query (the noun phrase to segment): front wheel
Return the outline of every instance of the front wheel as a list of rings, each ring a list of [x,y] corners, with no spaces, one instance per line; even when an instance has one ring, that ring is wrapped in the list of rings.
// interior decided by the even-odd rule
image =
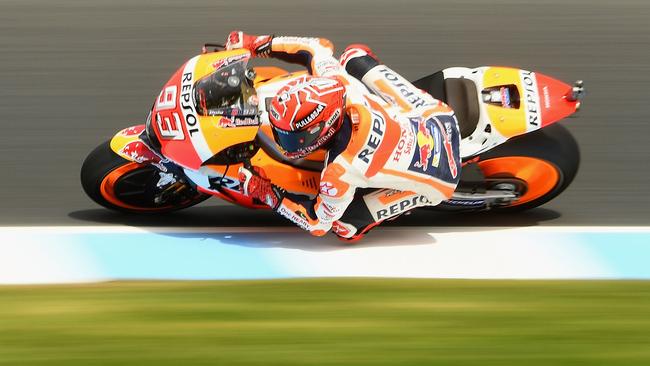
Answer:
[[[197,191],[183,179],[162,170],[158,166],[150,164],[141,164],[124,159],[111,150],[109,140],[99,146],[88,155],[81,168],[81,181],[83,189],[90,198],[97,203],[107,208],[123,212],[138,213],[161,213],[173,211],[189,207],[199,203],[210,197]]]

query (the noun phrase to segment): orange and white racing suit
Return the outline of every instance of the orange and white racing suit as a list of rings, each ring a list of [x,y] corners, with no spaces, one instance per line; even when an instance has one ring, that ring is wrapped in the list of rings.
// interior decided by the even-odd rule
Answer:
[[[313,76],[337,78],[346,88],[345,115],[342,127],[329,145],[326,164],[321,176],[319,194],[314,198],[285,193],[276,211],[315,235],[323,235],[332,229],[340,236],[349,238],[362,234],[377,223],[396,216],[415,207],[438,204],[452,195],[459,180],[461,165],[459,150],[459,133],[457,121],[451,108],[416,87],[392,70],[378,62],[367,49],[351,48],[343,54],[340,61],[333,57],[333,45],[326,39],[300,37],[273,37],[269,48],[262,55],[304,65]],[[358,213],[367,222],[360,224],[353,211],[346,213],[352,202],[360,201],[368,212]]]

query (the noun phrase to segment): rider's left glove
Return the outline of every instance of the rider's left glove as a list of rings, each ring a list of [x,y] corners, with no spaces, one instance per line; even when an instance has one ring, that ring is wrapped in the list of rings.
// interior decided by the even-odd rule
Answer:
[[[273,185],[266,175],[263,169],[255,166],[252,171],[242,166],[239,170],[238,175],[242,193],[254,199],[257,199],[263,202],[274,210],[279,206],[282,199],[282,191]]]
[[[274,36],[270,35],[255,36],[247,34],[241,31],[232,31],[229,35],[226,44],[226,50],[240,49],[244,48],[250,51],[253,56],[266,56],[271,50],[271,42]]]

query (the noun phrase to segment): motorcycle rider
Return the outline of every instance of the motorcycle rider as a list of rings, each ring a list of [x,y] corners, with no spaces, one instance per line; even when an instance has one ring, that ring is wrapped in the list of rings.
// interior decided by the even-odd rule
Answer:
[[[326,38],[255,36],[234,30],[228,37],[226,49],[246,48],[256,57],[271,57],[305,66],[310,73],[285,85],[270,102],[269,115],[275,139],[289,159],[303,158],[321,147],[327,150],[326,164],[321,176],[319,194],[314,198],[289,193],[272,184],[261,169],[240,168],[239,175],[243,192],[264,202],[277,212],[318,237],[331,230],[344,239],[359,239],[370,229],[386,219],[390,219],[418,206],[438,204],[451,196],[459,180],[461,164],[459,153],[460,136],[457,121],[451,108],[414,86],[401,76],[380,62],[366,45],[350,45],[337,61],[333,56],[333,45]],[[379,207],[360,194],[368,192],[367,188],[382,189],[379,199],[382,203],[397,198],[408,199],[407,204]],[[340,220],[344,214],[349,220]]]

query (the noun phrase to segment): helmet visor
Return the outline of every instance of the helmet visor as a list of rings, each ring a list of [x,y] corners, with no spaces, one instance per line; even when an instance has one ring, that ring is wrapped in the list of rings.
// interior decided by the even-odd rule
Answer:
[[[287,131],[276,128],[272,128],[275,140],[282,148],[286,152],[288,157],[301,157],[307,155],[320,147],[319,140],[325,122],[322,122],[308,130]]]

